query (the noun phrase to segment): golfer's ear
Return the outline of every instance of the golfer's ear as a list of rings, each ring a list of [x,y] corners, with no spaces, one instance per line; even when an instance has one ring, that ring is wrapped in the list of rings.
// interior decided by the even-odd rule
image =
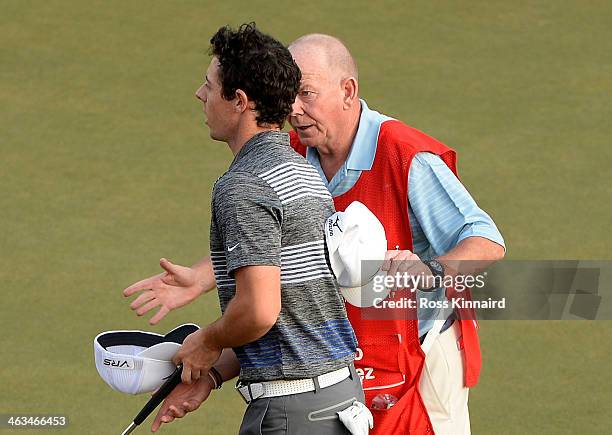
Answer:
[[[341,85],[343,93],[343,107],[346,111],[353,106],[357,100],[358,96],[358,83],[355,77],[348,77],[341,82]]]
[[[239,113],[241,113],[248,109],[250,104],[250,101],[248,97],[244,91],[240,89],[238,89],[237,91],[236,89],[235,107],[235,111]]]

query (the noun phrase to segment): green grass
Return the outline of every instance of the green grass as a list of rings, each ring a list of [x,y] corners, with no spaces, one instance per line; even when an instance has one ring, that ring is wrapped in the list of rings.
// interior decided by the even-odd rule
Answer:
[[[92,338],[103,329],[149,328],[144,320],[134,316],[119,293],[128,283],[157,272],[158,257],[164,256],[186,265],[207,254],[211,185],[232,160],[226,146],[211,140],[193,95],[207,65],[207,41],[219,26],[254,20],[263,29],[287,43],[304,33],[323,32],[341,36],[352,50],[360,67],[360,93],[375,108],[405,121],[458,149],[461,178],[481,205],[493,216],[507,241],[509,259],[571,258],[611,259],[612,234],[607,228],[612,214],[611,127],[612,111],[612,7],[605,1],[455,2],[314,2],[295,6],[258,1],[228,2],[9,1],[2,1],[0,53],[0,177],[2,309],[0,319],[0,413],[65,413],[72,421],[67,433],[119,433],[147,399],[114,393],[98,377],[93,362]],[[612,337],[611,322],[489,322],[483,322],[481,333],[485,362],[481,384],[470,393],[473,433],[602,433],[612,425],[608,402],[612,399],[609,344]],[[243,411],[243,404],[228,384],[194,415],[163,429],[163,433],[235,434]],[[218,316],[218,301],[213,293],[171,315],[153,330],[162,332],[186,320],[204,324]]]

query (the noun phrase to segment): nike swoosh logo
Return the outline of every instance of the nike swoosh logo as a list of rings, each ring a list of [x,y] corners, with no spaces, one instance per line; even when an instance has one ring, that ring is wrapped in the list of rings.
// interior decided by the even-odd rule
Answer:
[[[227,246],[229,247],[227,249],[229,253],[230,252],[231,252],[240,244],[238,243],[232,247]]]

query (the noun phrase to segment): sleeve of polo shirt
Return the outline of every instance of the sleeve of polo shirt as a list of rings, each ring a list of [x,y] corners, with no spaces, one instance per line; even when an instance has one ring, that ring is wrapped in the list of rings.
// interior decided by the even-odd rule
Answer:
[[[466,189],[439,156],[429,153],[418,153],[414,158],[411,164],[408,183],[409,187],[408,200],[413,213],[417,219],[422,231],[437,255],[441,255],[449,251],[467,237],[476,236],[487,238],[505,248],[503,237],[489,215],[477,206],[475,201]]]
[[[214,217],[222,239],[226,256],[228,276],[233,277],[236,269],[246,266],[263,265],[281,266],[281,230],[283,214],[281,203],[273,189],[257,176],[249,173],[241,172],[233,172],[225,176],[215,192],[214,211]]]

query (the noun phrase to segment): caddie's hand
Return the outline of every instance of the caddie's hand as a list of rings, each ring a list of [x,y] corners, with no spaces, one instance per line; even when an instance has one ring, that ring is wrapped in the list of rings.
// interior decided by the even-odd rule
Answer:
[[[400,287],[406,288],[418,288],[422,290],[426,290],[431,288],[433,283],[431,281],[432,275],[431,271],[421,260],[416,254],[409,250],[388,250],[385,256],[385,260],[382,265],[381,269],[387,272],[387,275],[395,278],[398,274],[401,278],[400,283],[404,284],[404,276],[409,285],[405,286],[401,285]],[[410,285],[412,283],[417,285]]]
[[[130,305],[131,309],[135,311],[137,315],[141,316],[157,307],[160,307],[156,314],[149,320],[150,325],[155,325],[172,310],[186,305],[198,297],[203,292],[196,279],[196,273],[192,268],[174,264],[163,257],[160,261],[160,266],[164,269],[163,273],[145,279],[135,283],[124,289],[123,294],[127,297],[142,292]]]
[[[198,409],[200,406],[209,396],[213,387],[212,380],[207,376],[190,385],[182,383],[176,386],[172,392],[165,399],[152,424],[151,428],[152,432],[156,432],[163,423],[170,423],[176,418],[182,418],[188,413]]]
[[[203,377],[208,376],[208,371],[219,358],[223,349],[221,348],[213,348],[207,345],[204,340],[204,328],[199,330],[187,336],[183,342],[181,347],[173,359],[174,365],[183,364],[182,377],[182,382],[188,384],[194,382]]]

